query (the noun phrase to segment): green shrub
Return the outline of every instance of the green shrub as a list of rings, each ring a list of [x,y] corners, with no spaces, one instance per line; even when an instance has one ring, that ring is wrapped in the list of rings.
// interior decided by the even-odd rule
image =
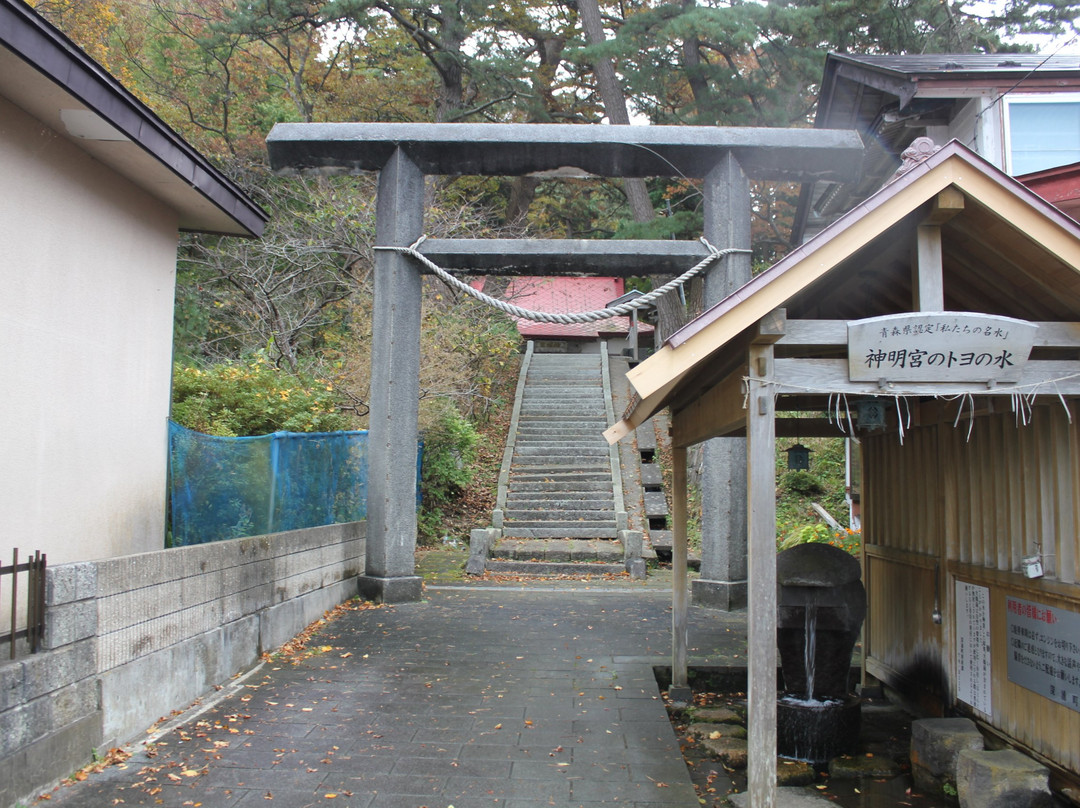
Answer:
[[[778,550],[785,550],[805,543],[828,543],[833,534],[828,525],[821,523],[801,525],[789,532],[778,544]]]
[[[809,471],[803,470],[789,470],[782,475],[780,482],[782,490],[803,497],[818,497],[825,493],[826,489],[821,480]]]
[[[823,523],[813,523],[797,527],[788,532],[777,544],[777,550],[782,551],[802,544],[811,543],[828,544],[843,550],[855,556],[859,556],[861,552],[861,533],[850,528],[835,532],[827,525]]]
[[[217,363],[206,367],[181,363],[174,366],[171,418],[185,427],[207,434],[229,437],[262,435],[280,431],[303,432],[325,432],[352,429],[349,417],[339,411],[332,384],[305,373],[291,373],[277,367],[262,354],[257,354],[242,361]]]
[[[446,402],[432,424],[423,432],[423,460],[421,478],[422,508],[418,520],[418,537],[421,544],[430,545],[439,538],[444,508],[471,482],[475,471],[479,436],[469,421],[465,419],[451,402]]]

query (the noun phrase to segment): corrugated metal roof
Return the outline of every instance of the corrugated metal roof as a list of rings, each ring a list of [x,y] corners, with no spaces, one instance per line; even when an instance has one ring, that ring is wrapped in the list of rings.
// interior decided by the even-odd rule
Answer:
[[[522,276],[511,279],[502,298],[516,306],[534,311],[563,314],[600,310],[624,293],[624,279],[613,277],[591,277],[585,278]],[[590,323],[574,324],[553,324],[515,318],[519,332],[528,339],[594,339],[604,336],[616,336],[628,334],[631,324],[630,318],[625,316]],[[639,333],[652,333],[652,326],[639,322]]]
[[[1080,56],[1074,55],[1049,56],[1038,54],[950,54],[862,55],[832,53],[829,58],[878,70],[885,70],[906,76],[913,77],[923,74],[945,74],[952,75],[969,73],[988,74],[1015,74],[1024,75],[1034,70],[1043,73],[1060,71],[1073,72],[1080,71]]]

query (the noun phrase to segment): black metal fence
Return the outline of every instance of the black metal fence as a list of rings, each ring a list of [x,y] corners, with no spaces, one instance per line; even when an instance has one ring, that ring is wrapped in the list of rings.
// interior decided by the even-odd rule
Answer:
[[[14,548],[11,566],[0,565],[0,597],[4,597],[3,592],[5,577],[10,575],[10,631],[0,635],[0,647],[7,642],[10,647],[10,658],[14,659],[17,655],[18,641],[25,638],[31,653],[36,653],[41,647],[44,637],[46,555],[37,550],[26,561],[19,563],[19,548]],[[25,609],[20,609],[20,573],[25,573]]]

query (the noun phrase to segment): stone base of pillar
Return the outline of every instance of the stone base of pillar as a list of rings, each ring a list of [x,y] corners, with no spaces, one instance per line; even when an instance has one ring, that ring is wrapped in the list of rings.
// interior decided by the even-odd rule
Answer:
[[[416,602],[422,599],[422,578],[417,576],[383,577],[362,575],[358,577],[359,593],[361,597],[374,602],[391,604],[395,603]]]
[[[693,697],[693,692],[689,686],[685,686],[671,685],[668,690],[668,697],[673,706],[685,706],[691,704]]]
[[[696,579],[691,582],[691,603],[696,606],[724,611],[732,611],[746,608],[748,602],[747,591],[748,585],[746,581],[737,581],[733,582],[702,579]]]

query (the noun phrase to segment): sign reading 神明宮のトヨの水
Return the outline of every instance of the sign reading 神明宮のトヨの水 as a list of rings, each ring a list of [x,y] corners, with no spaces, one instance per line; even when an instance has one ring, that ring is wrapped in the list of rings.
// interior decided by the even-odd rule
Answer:
[[[1033,323],[1012,318],[971,312],[918,312],[869,318],[848,323],[849,378],[853,381],[970,382],[1017,382],[1030,353],[1038,326]]]

